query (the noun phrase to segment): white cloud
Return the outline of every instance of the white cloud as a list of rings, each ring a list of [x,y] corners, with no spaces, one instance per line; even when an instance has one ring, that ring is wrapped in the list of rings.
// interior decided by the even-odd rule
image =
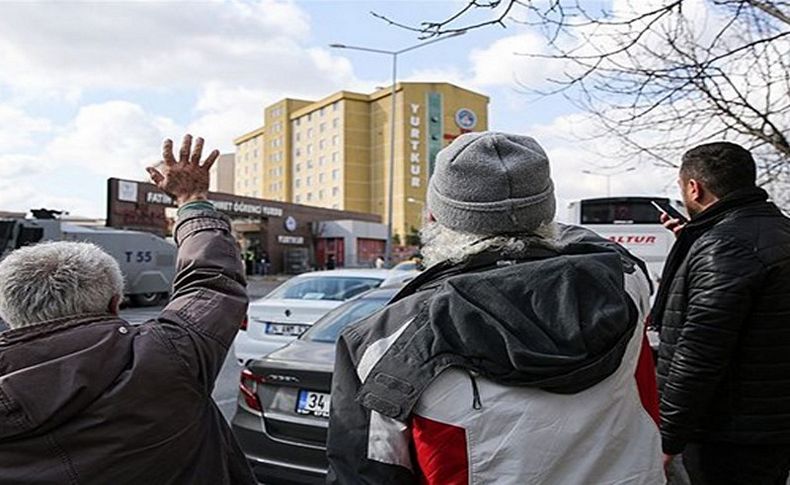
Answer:
[[[549,123],[530,126],[522,132],[534,137],[547,152],[552,168],[552,177],[555,181],[557,197],[560,203],[558,207],[558,216],[565,217],[564,209],[569,201],[592,197],[602,197],[607,195],[607,176],[590,174],[583,171],[601,174],[610,174],[611,196],[655,195],[678,198],[676,183],[676,170],[634,159],[629,163],[624,163],[620,154],[626,149],[618,139],[608,136],[595,136],[598,131],[597,125],[588,115],[577,113],[556,118]],[[630,167],[635,170],[626,172]]]
[[[347,60],[331,55],[326,49],[310,49],[304,45],[310,34],[309,17],[291,1],[265,0],[258,2],[229,0],[204,2],[109,2],[105,3],[59,2],[48,4],[47,8],[22,2],[0,4],[0,58],[4,59],[0,80],[9,85],[59,89],[192,87],[215,81],[248,86],[264,86],[269,89],[312,89],[317,85],[344,82],[353,78],[351,66]]]
[[[519,83],[533,88],[545,83],[547,78],[555,78],[561,74],[566,64],[562,61],[531,57],[524,54],[546,54],[546,38],[529,30],[516,35],[502,38],[494,42],[486,48],[473,50],[469,56],[472,66],[474,83],[478,85],[491,86],[513,86]]]
[[[0,179],[7,183],[12,181],[17,178],[31,176],[39,173],[48,168],[49,164],[39,156],[19,153],[0,155]]]
[[[0,149],[9,152],[23,148],[26,148],[33,144],[33,137],[36,135],[49,132],[52,128],[49,120],[44,118],[31,116],[21,109],[15,107],[4,105],[0,105]],[[0,164],[0,171],[4,170],[2,164]]]
[[[161,158],[159,148],[163,139],[181,131],[172,120],[147,114],[139,105],[123,101],[113,101],[81,107],[73,121],[68,124],[49,144],[45,150],[46,158],[58,161],[60,165],[70,165],[89,169],[94,173],[106,176],[141,178],[145,175],[144,166],[154,164]]]
[[[67,197],[57,196],[42,190],[33,179],[28,179],[11,183],[4,181],[0,182],[0,210],[26,212],[32,209],[43,208],[68,211],[70,214],[88,217],[103,217],[105,213],[103,205],[96,205],[94,198],[101,201],[102,197],[87,198],[77,196]]]

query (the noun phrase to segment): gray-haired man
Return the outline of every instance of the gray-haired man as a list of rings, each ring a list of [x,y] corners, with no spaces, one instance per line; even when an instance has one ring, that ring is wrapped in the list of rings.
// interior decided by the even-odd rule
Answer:
[[[193,149],[191,136],[185,136],[178,161],[174,158],[171,140],[165,141],[163,171],[148,168],[154,182],[177,201],[180,209],[174,235],[180,250],[173,298],[157,318],[135,328],[117,316],[123,282],[117,263],[99,248],[85,243],[49,243],[17,250],[0,263],[0,316],[12,328],[0,334],[0,483],[79,484],[255,484],[244,457],[210,394],[215,380],[248,305],[240,257],[227,220],[207,200],[209,168],[219,155],[215,149],[201,165],[203,139],[197,138]]]

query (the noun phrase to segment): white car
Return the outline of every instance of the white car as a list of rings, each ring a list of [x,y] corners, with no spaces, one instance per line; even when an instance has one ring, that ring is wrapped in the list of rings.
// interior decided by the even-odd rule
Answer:
[[[318,319],[347,300],[372,288],[402,284],[412,279],[419,273],[415,271],[394,271],[383,269],[340,269],[305,273],[290,279],[261,299],[251,302],[249,307],[246,327],[239,331],[234,343],[235,356],[242,365],[250,360],[260,358],[282,347],[293,340],[306,330]]]

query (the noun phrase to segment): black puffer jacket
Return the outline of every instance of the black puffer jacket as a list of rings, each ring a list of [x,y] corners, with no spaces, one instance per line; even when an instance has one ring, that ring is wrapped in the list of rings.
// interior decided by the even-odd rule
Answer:
[[[761,189],[752,189],[722,200],[695,218],[683,231],[667,263],[664,280],[669,286],[659,292],[653,317],[661,328],[658,370],[661,393],[661,423],[664,452],[671,454],[680,453],[689,441],[713,441],[749,444],[790,444],[790,221],[768,199]]]

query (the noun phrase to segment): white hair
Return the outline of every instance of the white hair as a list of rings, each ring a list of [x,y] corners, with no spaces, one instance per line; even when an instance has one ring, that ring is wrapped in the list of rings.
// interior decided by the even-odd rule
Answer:
[[[528,247],[533,246],[552,247],[556,246],[557,228],[555,223],[545,223],[529,234],[517,235],[487,236],[461,232],[449,228],[437,222],[431,222],[426,224],[420,232],[422,245],[421,252],[426,267],[445,261],[453,263],[459,263],[476,254],[489,250],[494,250],[506,255],[515,255],[521,253]]]
[[[116,260],[94,244],[81,242],[48,242],[15,250],[0,262],[0,316],[12,329],[27,326],[58,318],[107,312],[113,297],[122,295],[124,286],[122,273]]]

